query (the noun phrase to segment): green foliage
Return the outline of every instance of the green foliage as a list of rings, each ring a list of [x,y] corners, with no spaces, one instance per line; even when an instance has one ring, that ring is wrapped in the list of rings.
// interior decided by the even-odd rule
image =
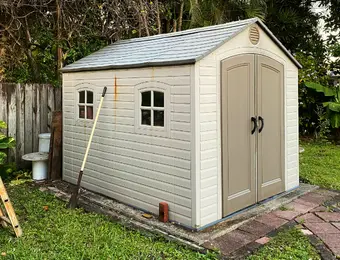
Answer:
[[[328,140],[329,135],[331,131],[330,130],[330,121],[327,114],[324,110],[322,106],[317,106],[316,115],[318,116],[318,120],[316,129],[315,134],[315,140],[323,142],[327,142]]]
[[[2,165],[6,162],[7,154],[3,151],[1,151],[2,150],[13,148],[14,148],[16,144],[14,138],[10,137],[8,137],[4,134],[1,131],[0,134],[0,165]],[[7,124],[4,122],[0,120],[0,130],[2,129],[6,129],[7,128]]]
[[[340,163],[339,165],[340,157],[340,147],[337,145],[329,143],[318,143],[312,142],[308,143],[302,141],[300,145],[306,150],[300,154],[300,179],[305,182],[312,184],[317,185],[324,188],[331,189],[340,190]]]
[[[323,105],[327,110],[330,121],[333,128],[339,128],[340,126],[340,88],[335,86],[336,87],[326,87],[320,84],[312,82],[305,82],[305,86],[318,92],[323,93],[325,97],[328,97],[330,101],[324,102],[323,101]]]
[[[320,130],[319,121],[320,123],[320,118],[316,111],[319,111],[318,105],[329,100],[322,93],[314,91],[316,89],[308,88],[303,82],[313,82],[321,84],[327,85],[330,79],[327,75],[327,65],[324,61],[324,59],[318,59],[315,55],[309,54],[305,52],[300,52],[295,55],[298,61],[302,64],[303,68],[299,70],[299,124],[300,134],[305,135],[314,135]]]
[[[321,258],[313,247],[309,242],[307,236],[303,235],[301,231],[293,227],[293,229],[282,231],[267,244],[257,252],[253,255],[248,258],[248,260],[262,260],[266,259],[275,260],[289,260],[293,259],[300,260],[315,260]]]
[[[2,228],[0,230],[0,252],[5,252],[8,259],[189,259],[217,259],[217,255],[212,253],[202,254],[190,250],[173,242],[169,242],[159,236],[148,234],[143,235],[142,233],[128,229],[117,223],[112,222],[106,217],[102,215],[87,213],[80,209],[72,210],[67,209],[65,204],[51,195],[40,191],[35,187],[28,184],[13,186],[8,187],[8,192],[17,214],[24,233],[21,238],[15,239],[9,231]]]

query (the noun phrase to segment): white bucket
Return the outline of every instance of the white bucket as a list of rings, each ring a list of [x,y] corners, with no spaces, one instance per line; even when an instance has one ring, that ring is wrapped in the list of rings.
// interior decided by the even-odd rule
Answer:
[[[47,160],[43,160],[45,161],[34,161],[32,164],[32,166],[33,180],[38,181],[44,180],[48,178],[47,177],[48,165]]]
[[[50,133],[41,133],[43,134],[39,134],[39,152],[49,152],[50,143],[50,139],[51,135]]]

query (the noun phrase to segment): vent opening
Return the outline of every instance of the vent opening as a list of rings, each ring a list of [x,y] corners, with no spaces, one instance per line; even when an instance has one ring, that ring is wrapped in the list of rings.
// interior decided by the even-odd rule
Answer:
[[[259,36],[259,31],[257,27],[256,26],[252,26],[249,31],[249,38],[252,44],[254,45],[258,44],[260,35]]]

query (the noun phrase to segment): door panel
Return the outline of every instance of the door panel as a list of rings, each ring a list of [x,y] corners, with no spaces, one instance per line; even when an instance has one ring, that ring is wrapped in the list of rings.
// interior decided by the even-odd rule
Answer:
[[[221,97],[222,109],[221,113],[222,125],[222,165],[223,197],[223,215],[225,216],[236,211],[256,203],[255,160],[255,138],[251,133],[252,126],[251,119],[254,115],[255,110],[254,67],[255,56],[251,54],[246,54],[233,57],[222,62],[222,78]]]
[[[257,100],[256,104],[257,108],[257,115],[262,117],[264,121],[263,131],[258,133],[257,152],[258,150],[258,171],[257,175],[258,193],[258,201],[260,201],[284,191],[284,173],[283,169],[284,147],[284,126],[283,117],[284,113],[283,94],[283,65],[274,60],[264,56],[258,55],[256,57],[256,65],[257,69],[256,73],[257,77]],[[259,122],[259,129],[261,126],[261,122]]]

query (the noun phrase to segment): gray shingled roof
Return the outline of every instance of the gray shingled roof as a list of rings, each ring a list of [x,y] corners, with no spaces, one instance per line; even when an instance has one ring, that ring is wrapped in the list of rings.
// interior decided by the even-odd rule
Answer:
[[[298,67],[302,67],[261,21],[257,18],[227,23],[219,25],[194,29],[178,32],[119,41],[112,44],[100,50],[69,65],[62,69],[63,72],[93,70],[98,70],[118,68],[144,67],[149,66],[162,66],[167,65],[190,64],[194,63],[201,59],[226,42],[250,26],[251,24],[258,23],[261,28],[265,30],[268,34],[291,59]]]

